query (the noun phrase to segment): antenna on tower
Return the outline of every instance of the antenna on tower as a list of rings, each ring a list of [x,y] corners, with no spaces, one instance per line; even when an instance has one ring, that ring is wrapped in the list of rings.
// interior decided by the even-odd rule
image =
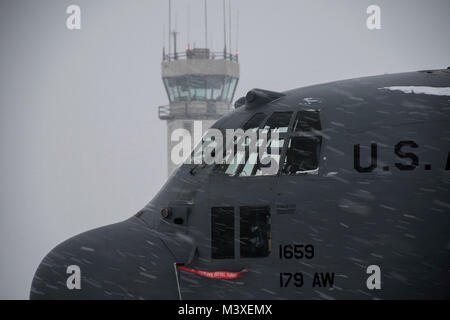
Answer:
[[[238,52],[239,45],[238,47],[239,33],[239,9],[237,9],[236,26],[236,54],[238,54],[239,50]]]
[[[178,59],[177,50],[177,33],[178,35],[177,28],[177,12],[175,9],[174,12],[175,24],[172,32],[173,38],[173,50],[174,59],[176,60]]]
[[[191,22],[190,9],[190,1],[188,0],[187,5],[187,48],[190,49],[190,26]]]
[[[204,11],[205,27],[205,48],[208,48],[207,31],[207,0],[204,0]]]
[[[168,17],[169,22],[168,22],[169,24],[168,29],[169,27],[168,31],[169,39],[168,43],[169,45],[169,56],[171,52],[171,31],[172,33],[171,26],[171,0],[169,0],[169,17]]]
[[[174,21],[175,19],[174,27],[174,31],[178,30],[177,29],[177,12],[175,8],[174,13]]]
[[[166,57],[165,48],[166,43],[165,40],[166,34],[165,29],[165,25],[163,24],[162,34],[163,50],[163,61]]]
[[[226,11],[225,0],[223,0],[223,24],[224,30],[223,28],[224,34],[224,57],[226,57],[227,50],[226,49],[226,44],[227,40],[226,35]]]
[[[231,30],[231,0],[229,0],[229,13],[228,11],[229,19],[229,48],[231,54],[232,33]]]
[[[175,30],[171,33],[173,34],[174,48],[174,58],[176,61],[178,57],[177,54],[177,33]]]

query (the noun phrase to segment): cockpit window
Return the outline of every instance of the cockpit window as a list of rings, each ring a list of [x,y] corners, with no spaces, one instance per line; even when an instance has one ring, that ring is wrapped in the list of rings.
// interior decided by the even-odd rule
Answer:
[[[244,136],[240,138],[236,137],[229,148],[233,148],[234,150],[233,155],[226,154],[226,150],[223,150],[224,154],[223,163],[217,164],[214,168],[214,173],[224,173],[227,175],[234,176],[237,172],[241,164],[246,162],[244,160],[246,152],[246,148],[245,147],[240,150],[237,149],[238,144],[245,146],[248,142],[249,138]],[[243,125],[242,130],[245,131],[252,129],[252,132],[256,132],[261,125],[263,121],[266,117],[266,114],[262,113],[256,113]],[[229,142],[226,143],[229,144]],[[233,159],[230,158],[233,157]]]
[[[260,129],[266,116],[264,113],[257,113],[250,118],[241,129],[249,134],[236,138],[233,143],[229,148],[235,151],[227,155],[224,153],[223,163],[215,166],[214,173],[223,173],[230,176],[252,176],[273,175],[277,174],[280,161],[280,157],[289,128],[293,112],[274,112],[268,119],[264,126]],[[257,148],[252,148],[251,143],[255,144]],[[253,143],[250,139],[254,139]]]
[[[322,142],[320,111],[310,109],[297,111],[294,118],[294,112],[275,112],[264,122],[267,116],[263,113],[256,113],[244,124],[241,130],[242,135],[234,137],[233,141],[227,141],[228,148],[222,151],[224,154],[222,163],[216,164],[213,171],[220,174],[243,177],[277,175],[281,166],[281,174],[287,175],[310,174],[317,174],[319,165]],[[275,170],[270,170],[275,164]]]
[[[284,164],[281,172],[286,175],[309,174],[317,174],[318,170],[320,155],[322,141],[322,137],[320,132],[321,128],[321,124],[318,110],[302,110],[298,112],[293,125],[293,131],[289,139]]]
[[[248,157],[239,174],[239,176],[253,176],[276,175],[279,170],[264,172],[264,168],[269,166],[272,164],[266,160],[270,159],[277,163],[277,168],[279,167],[281,152],[283,148],[286,135],[289,129],[289,125],[293,114],[293,112],[274,112],[269,118],[265,124],[261,134],[263,135],[267,135],[267,143],[266,145],[267,149],[262,154],[258,148],[258,151],[249,153]],[[260,135],[257,142],[257,148],[264,147],[264,140]],[[278,137],[272,137],[272,129],[278,133]],[[258,157],[258,152],[260,152],[260,157]],[[263,158],[267,161],[262,161]]]
[[[243,129],[244,131],[249,129],[252,128],[259,128],[259,127],[266,116],[264,113],[256,113],[244,124]]]
[[[272,115],[268,120],[264,128],[267,129],[277,129],[279,133],[287,133],[290,121],[292,114],[292,112],[276,112],[272,114]]]
[[[314,130],[320,131],[321,129],[321,124],[318,110],[302,110],[297,112],[297,114],[296,118],[294,122],[293,129],[294,132],[306,132]]]
[[[316,173],[312,171],[314,171],[318,169],[320,151],[321,143],[321,137],[313,136],[315,137],[294,137],[296,136],[290,138],[290,139],[286,155],[286,159],[283,168],[283,174],[292,175],[304,173]]]

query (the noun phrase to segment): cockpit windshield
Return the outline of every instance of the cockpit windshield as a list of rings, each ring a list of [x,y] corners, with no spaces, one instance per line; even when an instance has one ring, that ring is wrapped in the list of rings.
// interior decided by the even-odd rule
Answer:
[[[209,129],[198,146],[194,150],[192,154],[192,160],[194,164],[200,164],[213,165],[212,173],[238,177],[261,176],[276,175],[280,173],[284,175],[317,174],[318,170],[322,143],[320,115],[318,110],[302,110],[295,112],[290,111],[284,112],[274,112],[270,115],[261,112],[253,114],[244,124],[241,129],[235,130],[228,129],[224,132],[217,129]]]

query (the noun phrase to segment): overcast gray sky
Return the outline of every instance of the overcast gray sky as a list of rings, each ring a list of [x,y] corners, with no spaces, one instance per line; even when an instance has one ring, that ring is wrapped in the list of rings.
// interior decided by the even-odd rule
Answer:
[[[0,0],[0,299],[27,299],[34,272],[44,255],[61,241],[86,230],[126,219],[137,212],[155,195],[166,179],[166,126],[157,116],[157,106],[167,104],[167,98],[159,75],[163,42],[163,26],[167,29],[167,0]],[[238,47],[240,53],[241,77],[237,91],[237,97],[254,87],[276,90],[285,90],[316,83],[362,76],[450,66],[450,18],[450,1],[376,0],[311,1],[291,0],[232,0],[233,22],[233,52],[236,48],[236,9],[240,15]],[[190,2],[190,41],[200,48],[204,45],[202,0],[174,0],[174,21],[180,34],[179,48],[184,48],[188,38],[187,7]],[[217,52],[223,49],[222,0],[208,0],[209,43]],[[81,6],[82,30],[69,32],[66,27],[66,9],[71,3]],[[382,30],[369,31],[366,26],[366,8],[371,4],[380,5]]]

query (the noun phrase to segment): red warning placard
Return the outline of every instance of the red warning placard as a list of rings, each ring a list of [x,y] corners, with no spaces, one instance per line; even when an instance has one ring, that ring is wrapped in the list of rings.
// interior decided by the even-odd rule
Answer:
[[[190,272],[206,277],[210,278],[227,279],[235,279],[242,275],[243,273],[248,271],[248,269],[246,268],[239,272],[221,271],[206,271],[189,268],[180,265],[176,267],[182,270]]]

